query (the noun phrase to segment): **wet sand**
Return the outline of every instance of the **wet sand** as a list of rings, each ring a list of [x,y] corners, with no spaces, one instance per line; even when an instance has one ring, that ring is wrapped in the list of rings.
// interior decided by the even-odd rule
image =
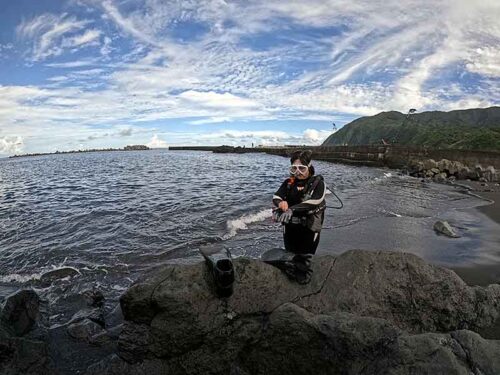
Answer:
[[[498,183],[482,183],[470,181],[460,181],[460,184],[467,186],[471,189],[471,193],[475,194],[492,201],[492,203],[482,206],[477,207],[476,209],[500,225],[500,187]],[[500,283],[500,264],[493,264],[489,265],[477,265],[469,267],[462,267],[452,268],[467,284],[485,286],[494,283]],[[500,242],[498,245],[500,252]]]
[[[486,215],[498,223],[500,223],[500,191],[493,192],[480,192],[479,195],[495,202],[491,204],[484,206],[479,207],[478,210]]]

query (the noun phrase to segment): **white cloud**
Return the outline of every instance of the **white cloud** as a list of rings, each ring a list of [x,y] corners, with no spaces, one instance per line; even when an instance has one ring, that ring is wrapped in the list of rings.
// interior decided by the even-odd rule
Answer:
[[[81,30],[90,22],[86,20],[77,20],[76,17],[66,15],[68,14],[56,15],[47,13],[35,17],[29,21],[24,20],[21,24],[17,26],[16,31],[17,36],[22,40],[28,40],[32,45],[31,51],[33,60],[38,61],[43,60],[51,56],[57,56],[61,54],[65,46],[60,45],[63,35]]]
[[[269,146],[281,146],[285,144],[312,145],[319,145],[332,132],[321,130],[311,129],[307,129],[302,133],[295,133],[287,131],[271,130],[260,130],[256,131],[248,130],[232,130],[228,129],[211,133],[198,135],[196,141],[198,144],[213,144],[218,145],[223,144],[237,146],[254,144],[254,146],[260,145]]]
[[[131,136],[133,131],[132,128],[128,127],[126,127],[124,128],[119,130],[118,133],[119,136]]]
[[[312,143],[318,144],[318,145],[322,143],[328,136],[332,134],[332,131],[319,130],[313,129],[306,129],[303,134],[303,138],[308,141]]]
[[[232,121],[230,117],[210,117],[208,118],[207,118],[199,120],[190,121],[190,124],[197,125],[209,124],[216,123],[220,123]]]
[[[103,42],[103,44],[100,50],[101,55],[106,56],[107,56],[113,51],[113,47],[111,46],[112,42],[112,39],[106,36],[105,35]]]
[[[61,48],[75,48],[84,46],[95,45],[99,45],[99,39],[102,32],[96,29],[91,29],[86,31],[82,34],[67,38],[63,38],[61,45]]]
[[[260,104],[252,100],[236,96],[230,93],[224,93],[220,94],[212,91],[206,92],[199,92],[190,90],[180,94],[179,97],[202,106],[213,108],[226,108],[231,109],[238,108],[243,109],[260,107]]]
[[[486,46],[480,47],[474,50],[470,53],[466,67],[469,71],[475,73],[492,77],[500,77],[500,44],[495,46]]]
[[[18,153],[22,151],[24,145],[23,138],[19,136],[15,137],[0,137],[0,154],[14,154]]]
[[[190,124],[207,126],[235,121],[286,120],[336,121],[339,114],[368,115],[391,109],[405,111],[414,106],[420,111],[431,109],[452,109],[458,106],[486,106],[499,103],[498,78],[500,74],[500,3],[493,1],[472,2],[468,0],[436,1],[363,0],[354,2],[343,0],[315,0],[303,1],[259,0],[243,3],[204,0],[175,2],[156,0],[119,1],[80,0],[86,4],[102,11],[102,19],[89,21],[67,14],[58,15],[44,14],[21,23],[16,30],[20,39],[31,43],[32,60],[41,60],[59,55],[65,51],[102,43],[81,60],[73,61],[56,60],[45,67],[69,69],[62,74],[58,70],[45,86],[0,86],[0,121],[26,135],[52,132],[82,139],[100,135],[91,128],[172,119],[190,119]],[[216,133],[227,141],[240,142],[251,139],[272,144],[318,142],[326,133],[310,130],[288,136],[274,133]],[[188,43],[175,37],[173,30],[184,22],[194,22],[207,30]],[[464,75],[464,80],[438,80],[441,72]],[[252,41],[264,39],[269,35],[258,33],[272,33],[269,45],[258,49]],[[285,45],[274,43],[273,36],[290,38]],[[475,74],[480,76],[471,86],[466,78]],[[123,56],[123,46],[131,44],[131,50]],[[216,138],[200,138],[202,142],[217,142]],[[112,128],[109,135],[120,131]],[[85,18],[96,13],[86,12]]]
[[[99,62],[95,59],[90,58],[92,59],[85,59],[67,62],[59,63],[51,63],[45,64],[46,66],[56,68],[76,68],[88,66],[97,65]]]
[[[168,146],[167,142],[159,138],[160,137],[156,134],[155,133],[151,140],[145,145],[151,148],[167,148]]]

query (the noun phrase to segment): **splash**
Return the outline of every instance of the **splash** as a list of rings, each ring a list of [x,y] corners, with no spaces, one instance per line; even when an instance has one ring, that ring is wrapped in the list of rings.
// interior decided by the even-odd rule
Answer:
[[[228,220],[226,226],[228,231],[223,238],[225,240],[235,236],[239,230],[243,230],[248,228],[247,225],[253,223],[265,220],[266,218],[270,218],[272,214],[271,209],[267,208],[269,209],[264,209],[256,213],[244,215],[236,219],[232,220]]]

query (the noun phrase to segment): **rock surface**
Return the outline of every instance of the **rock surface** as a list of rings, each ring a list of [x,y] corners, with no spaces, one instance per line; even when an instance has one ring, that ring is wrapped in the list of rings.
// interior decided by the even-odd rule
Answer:
[[[47,343],[39,337],[44,335],[43,329],[39,327],[38,332],[30,336],[29,335],[36,325],[39,317],[40,300],[37,294],[32,290],[20,290],[6,298],[1,312],[0,327],[0,374],[5,375],[15,375],[19,374],[30,375],[39,375],[52,374],[53,372],[49,359]]]
[[[467,180],[465,179],[485,181],[487,182],[498,181],[500,178],[500,173],[491,165],[485,168],[480,165],[468,166],[456,161],[444,159],[437,161],[430,159],[422,160],[417,159],[409,161],[408,172],[411,176],[420,177],[432,178],[437,182],[445,182],[446,180],[451,178],[461,180]]]
[[[207,274],[204,263],[166,266],[136,283],[122,296],[121,305],[125,321],[119,338],[117,354],[90,367],[86,374],[283,374],[409,374],[500,374],[500,342],[484,339],[472,331],[492,325],[500,314],[500,284],[487,287],[468,287],[453,271],[429,265],[414,255],[401,253],[352,251],[337,256],[317,256],[313,262],[314,276],[310,284],[303,286],[292,283],[278,269],[256,260],[240,258],[235,261],[237,279],[233,296],[228,300],[218,300],[207,286]]]
[[[454,228],[446,221],[437,221],[434,225],[433,227],[436,232],[447,236],[453,238],[457,238],[461,237],[456,232]]]
[[[5,326],[9,328],[12,333],[17,336],[21,336],[30,331],[33,327],[38,316],[39,310],[40,300],[37,294],[32,290],[21,290],[7,298],[3,307],[1,315],[1,319]]]

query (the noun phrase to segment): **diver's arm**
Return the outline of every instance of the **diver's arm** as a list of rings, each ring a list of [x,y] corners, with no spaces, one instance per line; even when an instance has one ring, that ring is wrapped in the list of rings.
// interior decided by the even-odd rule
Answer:
[[[273,202],[274,206],[279,207],[280,203],[285,200],[287,190],[287,186],[288,180],[285,180],[280,187],[273,196]]]
[[[305,214],[310,211],[315,209],[324,201],[326,193],[326,188],[325,184],[323,180],[321,180],[316,187],[310,199],[307,200],[291,207],[290,208],[297,214]]]

